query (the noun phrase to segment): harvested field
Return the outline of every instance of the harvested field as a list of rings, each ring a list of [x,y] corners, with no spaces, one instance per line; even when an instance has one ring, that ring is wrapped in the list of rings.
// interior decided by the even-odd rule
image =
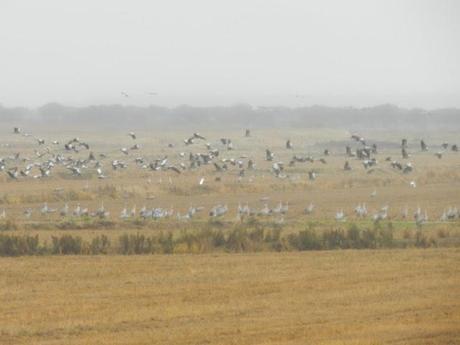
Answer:
[[[460,253],[458,249],[347,251],[229,255],[205,255],[77,257],[0,258],[0,332],[2,344],[288,344],[454,344],[460,342]]]

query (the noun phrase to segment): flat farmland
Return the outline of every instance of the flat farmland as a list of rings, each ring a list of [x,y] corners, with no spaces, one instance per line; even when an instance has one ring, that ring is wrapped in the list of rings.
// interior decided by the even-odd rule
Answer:
[[[460,342],[460,251],[456,249],[407,249],[403,250],[323,251],[319,252],[212,255],[97,256],[0,258],[0,344],[456,344]]]
[[[422,153],[419,148],[420,133],[409,136],[409,158],[401,159],[400,136],[374,132],[371,142],[379,143],[375,166],[365,169],[362,160],[345,155],[346,144],[356,150],[361,144],[350,141],[350,132],[334,130],[291,130],[254,130],[250,138],[228,131],[202,133],[207,139],[187,146],[183,142],[190,132],[139,133],[135,142],[125,133],[63,132],[37,133],[48,141],[46,147],[38,146],[33,138],[5,134],[0,143],[0,153],[10,170],[33,164],[30,175],[11,178],[5,173],[0,176],[0,242],[3,255],[20,257],[0,257],[0,344],[419,344],[455,344],[460,342],[460,223],[458,217],[443,220],[442,213],[460,206],[460,153],[445,149],[441,158],[436,157],[444,138],[438,133],[429,134],[430,151]],[[220,171],[211,163],[192,168],[189,156],[208,152],[207,142],[221,152],[215,163],[228,169]],[[141,236],[158,241],[150,248],[124,252],[122,237],[130,235],[130,245]],[[20,252],[12,239],[38,235],[42,250]],[[76,135],[91,148],[68,153],[61,145]],[[152,169],[149,164],[167,158],[170,165],[185,166],[179,174],[169,169]],[[158,219],[142,216],[140,210],[171,210],[172,214]],[[55,162],[50,176],[33,178],[41,165]],[[392,161],[412,164],[414,170],[406,174],[391,166]],[[210,217],[209,211],[218,204],[228,206],[228,211],[220,217]],[[238,217],[238,206],[246,205],[255,212],[250,218]],[[289,208],[284,212],[259,213],[264,208],[275,209],[280,204]],[[415,225],[414,214],[418,209],[426,218],[422,225]],[[233,138],[234,148],[229,151],[218,138]],[[359,218],[354,209],[364,204],[369,213]],[[285,165],[281,176],[275,177],[273,163]],[[120,150],[135,143],[141,147],[126,154]],[[290,164],[293,157],[312,157],[309,161]],[[386,217],[377,223],[372,217],[383,209]],[[276,159],[266,161],[265,149],[273,150]],[[75,216],[76,208],[88,208],[88,215]],[[183,219],[191,208],[201,209],[192,217]],[[298,235],[306,229],[314,234],[306,239]],[[113,161],[126,163],[126,167],[113,169]],[[123,210],[136,212],[125,220],[121,215]],[[111,243],[108,249],[100,245],[103,236]],[[294,149],[285,149],[286,139],[291,139]],[[250,158],[256,163],[255,169],[246,169]],[[349,160],[352,170],[344,171],[344,162]],[[104,211],[103,218],[93,214],[101,207]],[[343,211],[345,219],[336,221],[338,211]],[[74,167],[81,167],[81,175],[70,172]],[[210,235],[221,244],[210,246]],[[318,174],[315,180],[308,178],[311,170]],[[452,134],[446,139],[454,143],[458,136]],[[169,243],[164,241],[163,233],[171,235]],[[60,155],[66,157],[64,163],[55,160]],[[309,205],[314,205],[313,212],[304,212]],[[87,159],[91,151],[98,161]],[[156,253],[152,255],[118,255],[128,254]],[[243,233],[237,241],[232,236]],[[377,240],[371,236],[384,234]],[[380,248],[373,250],[348,248]],[[384,244],[385,235],[392,235]],[[337,242],[334,237],[345,236]]]
[[[119,215],[123,208],[139,210],[143,207],[169,209],[175,214],[185,215],[190,207],[203,207],[203,211],[196,214],[194,221],[207,221],[209,209],[218,204],[228,205],[228,212],[220,219],[235,223],[238,205],[247,205],[256,212],[266,205],[274,209],[280,202],[289,205],[289,212],[282,217],[283,222],[334,221],[336,212],[343,210],[348,220],[357,220],[353,211],[357,205],[365,204],[371,216],[384,206],[388,206],[388,218],[397,221],[411,221],[416,210],[426,211],[430,222],[438,222],[444,210],[458,206],[460,199],[460,153],[441,149],[442,136],[436,133],[425,134],[431,144],[429,152],[420,152],[418,139],[424,134],[417,133],[409,137],[409,159],[402,159],[399,147],[400,137],[386,133],[369,133],[378,145],[378,152],[374,156],[378,163],[375,167],[364,169],[362,160],[345,156],[345,146],[349,145],[354,150],[361,146],[350,140],[348,132],[328,129],[298,131],[291,129],[254,131],[250,138],[243,137],[241,132],[227,131],[207,131],[206,139],[187,146],[182,141],[191,133],[183,132],[139,132],[135,142],[126,133],[62,132],[44,132],[38,134],[49,142],[54,139],[61,144],[37,147],[33,138],[4,134],[4,145],[0,149],[0,157],[7,157],[19,151],[26,162],[19,161],[7,163],[11,167],[41,162],[59,154],[84,161],[86,167],[80,176],[73,175],[67,168],[57,165],[50,177],[34,179],[32,175],[40,172],[34,167],[29,177],[13,180],[5,174],[0,175],[0,211],[5,210],[5,218],[13,222],[18,229],[51,228],[40,224],[53,224],[67,220],[78,205],[93,212],[102,206],[110,213],[109,219],[124,228]],[[189,153],[198,154],[207,152],[206,143],[221,152],[213,161],[222,166],[226,160],[227,170],[217,171],[212,163],[189,169]],[[166,157],[171,165],[183,164],[188,168],[180,174],[165,169],[153,170],[148,167],[149,163]],[[68,153],[61,145],[76,135],[89,144],[91,149]],[[392,161],[412,164],[414,170],[407,175],[390,166]],[[94,153],[105,178],[99,180],[94,163],[87,160],[90,151]],[[246,168],[249,158],[255,162],[255,169],[246,169],[243,176],[239,176],[241,168],[231,163],[240,160]],[[272,165],[279,162],[284,163],[283,178],[274,177]],[[218,138],[233,138],[234,148],[228,151]],[[141,148],[124,155],[119,149],[138,143]],[[312,157],[312,162],[289,164],[293,157]],[[127,167],[123,169],[112,169],[112,161],[123,161]],[[265,161],[265,149],[269,149],[276,155],[273,161]],[[303,211],[312,202],[316,210],[307,217]],[[45,203],[56,212],[44,214],[40,212]],[[68,217],[59,216],[59,211],[68,204]],[[288,137],[295,147],[288,151],[284,145]],[[313,171],[318,175],[314,181],[308,179],[308,171]],[[344,161],[349,161],[352,171],[343,171]],[[445,151],[441,160],[434,155],[437,151]],[[407,220],[401,217],[403,209],[408,209]],[[135,158],[142,158],[145,163],[135,164]],[[453,141],[457,138],[452,134],[446,138]],[[328,157],[323,154],[324,148],[330,151]],[[39,159],[37,153],[47,153]],[[30,216],[23,215],[26,210],[30,211]]]

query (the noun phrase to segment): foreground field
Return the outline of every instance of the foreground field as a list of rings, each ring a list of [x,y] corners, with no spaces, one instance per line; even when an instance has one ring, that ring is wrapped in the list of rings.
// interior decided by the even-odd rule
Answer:
[[[401,250],[326,251],[302,253],[270,253],[246,255],[162,255],[146,256],[32,257],[0,259],[0,344],[375,344],[460,344],[460,251],[456,249]]]

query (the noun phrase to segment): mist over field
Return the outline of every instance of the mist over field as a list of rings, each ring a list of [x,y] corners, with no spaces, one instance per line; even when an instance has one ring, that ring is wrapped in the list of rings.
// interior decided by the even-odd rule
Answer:
[[[11,108],[0,106],[0,124],[7,125],[36,126],[44,126],[50,129],[72,127],[93,129],[116,129],[123,130],[127,128],[136,129],[181,129],[194,128],[209,129],[280,128],[329,128],[351,130],[437,131],[441,130],[452,131],[460,129],[460,108],[447,108],[428,111],[420,108],[408,109],[388,104],[364,108],[315,106],[301,107],[256,107],[246,104],[240,104],[232,106],[198,107],[184,105],[172,108],[153,106],[98,105],[83,107],[70,107],[55,103],[51,103],[35,109],[21,107]]]
[[[0,0],[0,345],[88,345],[193,345],[197,344],[288,345],[450,345],[460,342],[460,0],[435,0],[166,0]]]

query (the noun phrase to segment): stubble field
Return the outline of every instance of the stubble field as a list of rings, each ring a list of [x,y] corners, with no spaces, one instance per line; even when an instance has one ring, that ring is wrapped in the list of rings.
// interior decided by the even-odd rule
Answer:
[[[341,251],[290,253],[149,256],[50,257],[5,259],[0,260],[1,284],[0,343],[6,344],[457,344],[460,340],[460,251],[456,249],[405,249],[407,250]]]

